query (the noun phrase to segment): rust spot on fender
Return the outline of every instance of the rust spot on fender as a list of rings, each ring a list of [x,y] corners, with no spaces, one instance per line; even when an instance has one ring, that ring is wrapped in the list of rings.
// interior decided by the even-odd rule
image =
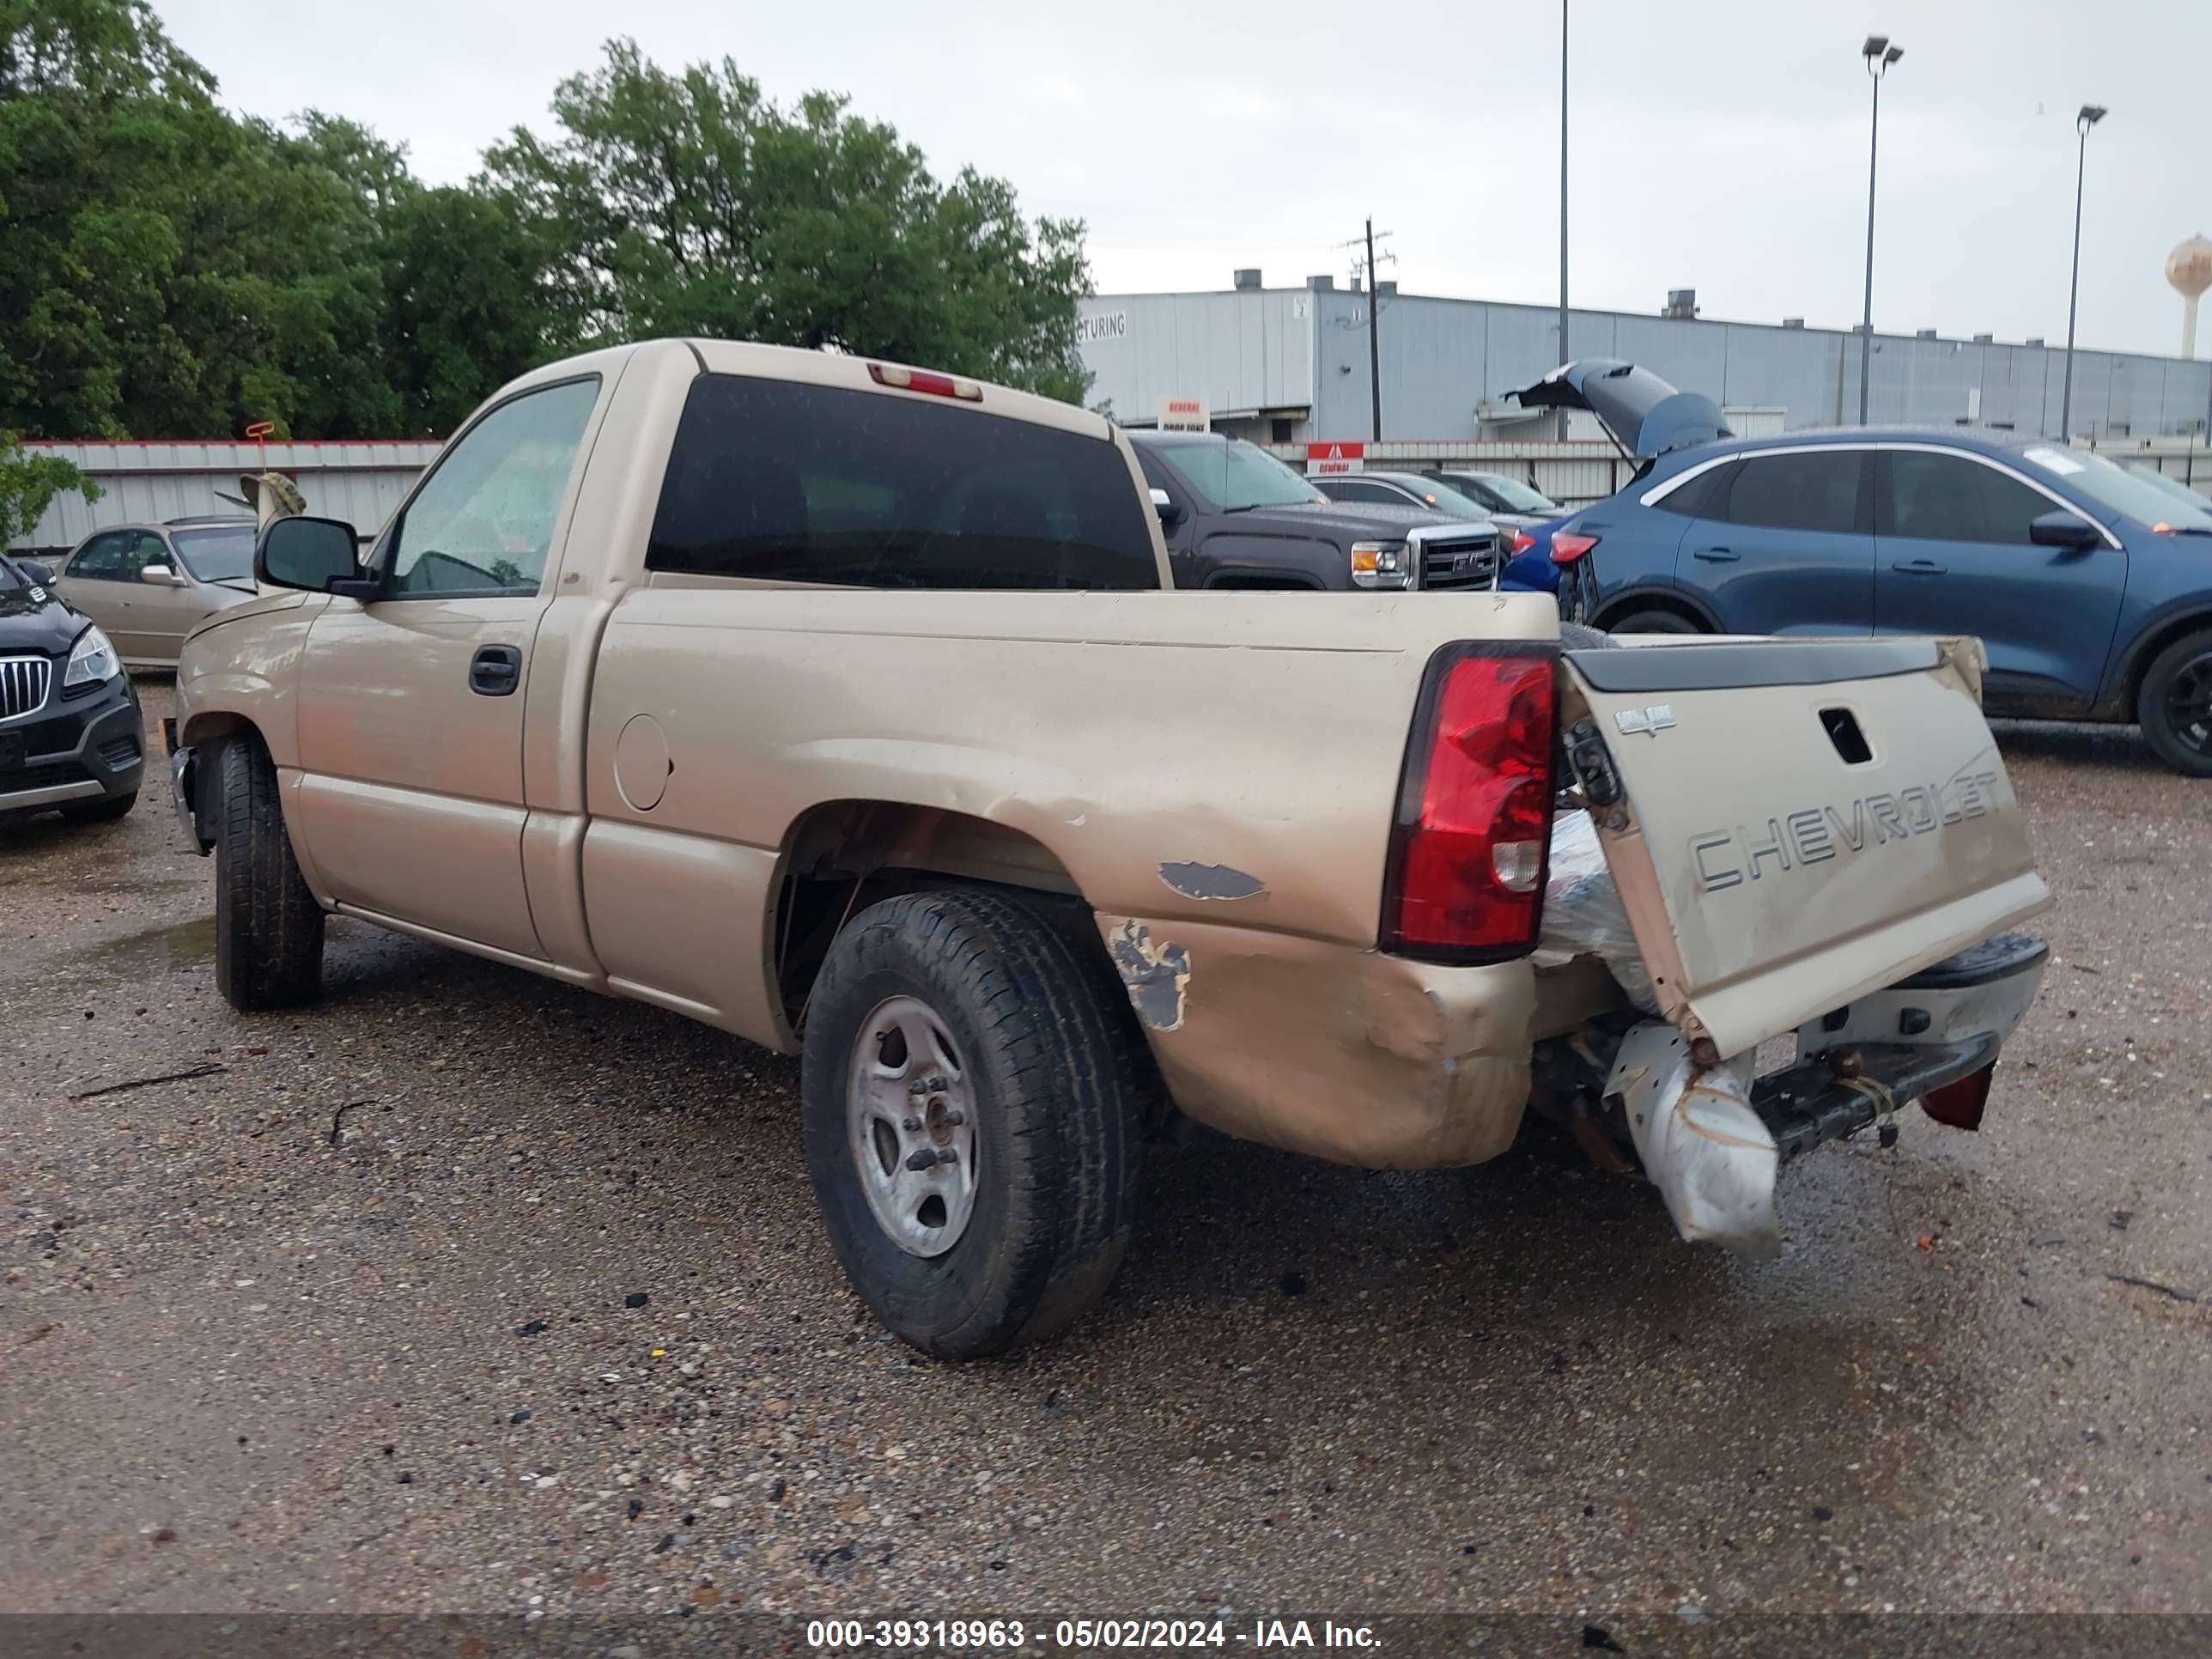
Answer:
[[[1179,944],[1155,944],[1148,929],[1134,919],[1122,922],[1109,937],[1109,954],[1125,985],[1136,1013],[1149,1029],[1164,1032],[1175,1031],[1182,1026],[1190,967],[1188,952]]]
[[[1158,866],[1161,880],[1172,890],[1183,896],[1199,901],[1231,901],[1264,896],[1267,889],[1261,878],[1230,866],[1189,862],[1165,862]]]

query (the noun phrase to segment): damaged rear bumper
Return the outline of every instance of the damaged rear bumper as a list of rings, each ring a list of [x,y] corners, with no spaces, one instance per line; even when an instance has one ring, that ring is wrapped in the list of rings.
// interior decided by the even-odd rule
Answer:
[[[1681,1032],[1661,1021],[1640,1023],[1622,1039],[1604,1090],[1606,1103],[1623,1112],[1648,1177],[1657,1186],[1682,1236],[1761,1256],[1778,1253],[1780,1232],[1774,1182],[1781,1164],[1826,1141],[1848,1136],[1942,1089],[1986,1073],[2037,994],[2048,951],[2041,940],[2003,934],[1798,1029],[1798,1057],[1790,1067],[1756,1078],[1752,1054],[1698,1067]],[[1978,1097],[1966,1127],[1979,1122]]]

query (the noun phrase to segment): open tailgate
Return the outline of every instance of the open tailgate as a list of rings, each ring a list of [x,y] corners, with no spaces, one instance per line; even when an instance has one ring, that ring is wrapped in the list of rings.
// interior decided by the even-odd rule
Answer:
[[[1570,761],[1588,793],[1611,868],[1665,1015],[1693,1039],[1710,1036],[1723,1057],[1737,1054],[2049,908],[2050,892],[2034,871],[2025,820],[1978,703],[1983,650],[1975,641],[1889,640],[1704,641],[1568,651],[1563,699]]]

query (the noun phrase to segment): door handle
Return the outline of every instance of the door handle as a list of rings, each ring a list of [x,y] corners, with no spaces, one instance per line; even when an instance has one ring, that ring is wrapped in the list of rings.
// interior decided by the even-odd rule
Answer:
[[[470,665],[469,683],[471,692],[488,696],[501,696],[513,694],[520,686],[522,654],[518,647],[507,645],[490,645],[479,647],[474,653]]]
[[[1716,546],[1697,550],[1692,556],[1696,558],[1703,561],[1717,562],[1739,561],[1741,556],[1725,547]]]
[[[1893,562],[1892,568],[1894,572],[1908,575],[1935,575],[1947,573],[1947,566],[1928,560]]]

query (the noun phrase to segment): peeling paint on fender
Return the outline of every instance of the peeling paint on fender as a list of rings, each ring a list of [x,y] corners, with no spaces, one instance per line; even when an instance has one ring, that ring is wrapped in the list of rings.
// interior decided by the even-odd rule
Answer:
[[[1109,938],[1109,953],[1127,988],[1135,1012],[1146,1025],[1155,1031],[1171,1032],[1182,1027],[1191,965],[1188,951],[1180,944],[1155,945],[1148,929],[1134,919],[1123,921]]]
[[[1229,866],[1191,862],[1165,862],[1158,866],[1161,879],[1172,890],[1183,896],[1196,900],[1231,901],[1266,896],[1266,884],[1256,877]]]

